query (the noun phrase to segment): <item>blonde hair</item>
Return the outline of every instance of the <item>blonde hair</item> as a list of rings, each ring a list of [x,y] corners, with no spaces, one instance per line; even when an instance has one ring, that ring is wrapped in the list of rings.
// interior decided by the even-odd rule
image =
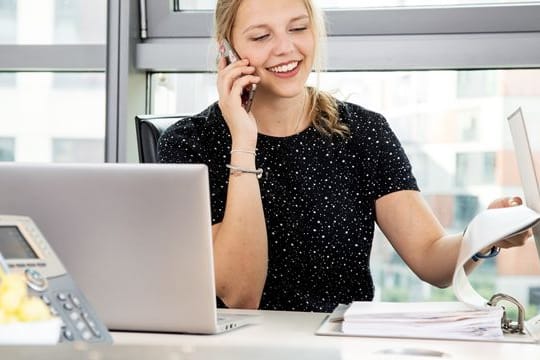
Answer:
[[[320,133],[330,136],[337,135],[345,137],[349,134],[349,128],[339,118],[338,104],[335,98],[329,94],[321,90],[317,87],[307,87],[309,109],[308,116],[315,127]],[[232,36],[232,32],[238,10],[243,0],[218,0],[216,5],[214,22],[216,40],[220,42],[225,39],[231,40]],[[302,0],[305,6],[313,28],[315,40],[315,56],[314,67],[318,77],[323,67],[323,56],[326,39],[326,34],[325,21],[322,13],[312,2],[312,0]]]

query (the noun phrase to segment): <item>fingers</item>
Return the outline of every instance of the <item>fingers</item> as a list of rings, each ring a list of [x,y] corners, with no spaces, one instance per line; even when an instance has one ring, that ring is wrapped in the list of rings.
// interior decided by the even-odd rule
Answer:
[[[521,198],[517,196],[513,196],[515,197],[506,197],[497,199],[492,202],[488,207],[489,209],[498,208],[502,208],[506,207],[517,206],[523,204],[523,202]]]
[[[229,89],[232,88],[232,83],[237,79],[245,75],[253,74],[255,72],[255,68],[253,66],[249,66],[248,60],[242,60],[237,62],[227,65],[221,68],[218,74],[218,83],[221,82],[227,85],[229,85]],[[220,66],[224,65],[224,63],[220,62]]]
[[[527,230],[506,239],[497,242],[496,246],[503,248],[508,248],[522,246],[530,239],[533,235],[532,229],[527,229]]]
[[[231,95],[236,96],[240,96],[244,90],[244,88],[251,85],[252,84],[257,84],[260,80],[260,78],[256,76],[250,75],[246,75],[239,78],[239,79],[235,81],[231,90]]]
[[[224,57],[220,56],[219,55],[217,62],[217,67],[218,71],[220,71],[224,69],[227,65],[226,59]]]
[[[218,90],[220,97],[220,101],[228,102],[231,100],[236,104],[240,104],[240,99],[230,98],[234,90],[234,95],[238,95],[242,92],[238,92],[238,87],[242,88],[252,83],[258,83],[260,79],[254,75],[255,71],[255,67],[248,65],[248,60],[243,60],[227,65],[226,66],[224,60],[219,63],[218,67],[220,70],[218,74]]]
[[[246,110],[242,105],[242,93],[244,89],[260,82],[260,78],[255,75],[255,67],[249,65],[249,61],[245,59],[227,65],[224,59],[218,65],[217,89],[218,87],[219,100],[218,104],[234,141],[249,142],[253,142],[255,147],[257,136],[257,124],[253,117]]]

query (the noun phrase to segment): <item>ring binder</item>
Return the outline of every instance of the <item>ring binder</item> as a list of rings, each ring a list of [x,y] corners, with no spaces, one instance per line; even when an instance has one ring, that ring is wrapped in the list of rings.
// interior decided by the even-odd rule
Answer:
[[[518,311],[518,317],[517,322],[512,322],[507,316],[506,310],[503,305],[504,312],[501,321],[501,327],[504,333],[512,333],[525,334],[524,328],[525,318],[525,310],[522,304],[512,296],[505,294],[499,293],[492,296],[487,304],[491,306],[496,306],[498,302],[502,300],[507,301],[513,304],[517,307]]]

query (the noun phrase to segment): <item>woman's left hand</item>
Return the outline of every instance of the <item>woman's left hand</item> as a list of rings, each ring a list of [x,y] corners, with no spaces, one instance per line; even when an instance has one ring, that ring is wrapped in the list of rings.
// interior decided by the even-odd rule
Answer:
[[[493,245],[502,248],[508,248],[520,246],[523,246],[528,239],[533,235],[532,231],[529,227],[529,229],[513,236],[502,240]],[[506,197],[494,200],[488,207],[488,209],[501,208],[521,205],[523,202],[520,197]]]

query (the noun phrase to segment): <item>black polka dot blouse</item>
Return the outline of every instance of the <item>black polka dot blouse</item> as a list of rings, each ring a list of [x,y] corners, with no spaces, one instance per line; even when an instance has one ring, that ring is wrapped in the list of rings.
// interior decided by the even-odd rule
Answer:
[[[363,300],[373,300],[374,290],[369,264],[375,221],[375,200],[389,193],[402,190],[419,190],[409,162],[398,140],[382,116],[351,103],[339,102],[340,120],[348,125],[351,132],[348,138],[324,136],[312,126],[297,134],[285,137],[275,137],[258,134],[256,165],[265,171],[259,181],[268,235],[269,264],[267,277],[260,305],[260,309],[275,310],[331,312],[337,304]],[[159,140],[159,158],[161,163],[205,163],[209,169],[212,215],[213,224],[220,223],[224,215],[229,172],[225,165],[230,161],[231,137],[218,105],[215,103],[199,114],[179,121],[168,129]]]

